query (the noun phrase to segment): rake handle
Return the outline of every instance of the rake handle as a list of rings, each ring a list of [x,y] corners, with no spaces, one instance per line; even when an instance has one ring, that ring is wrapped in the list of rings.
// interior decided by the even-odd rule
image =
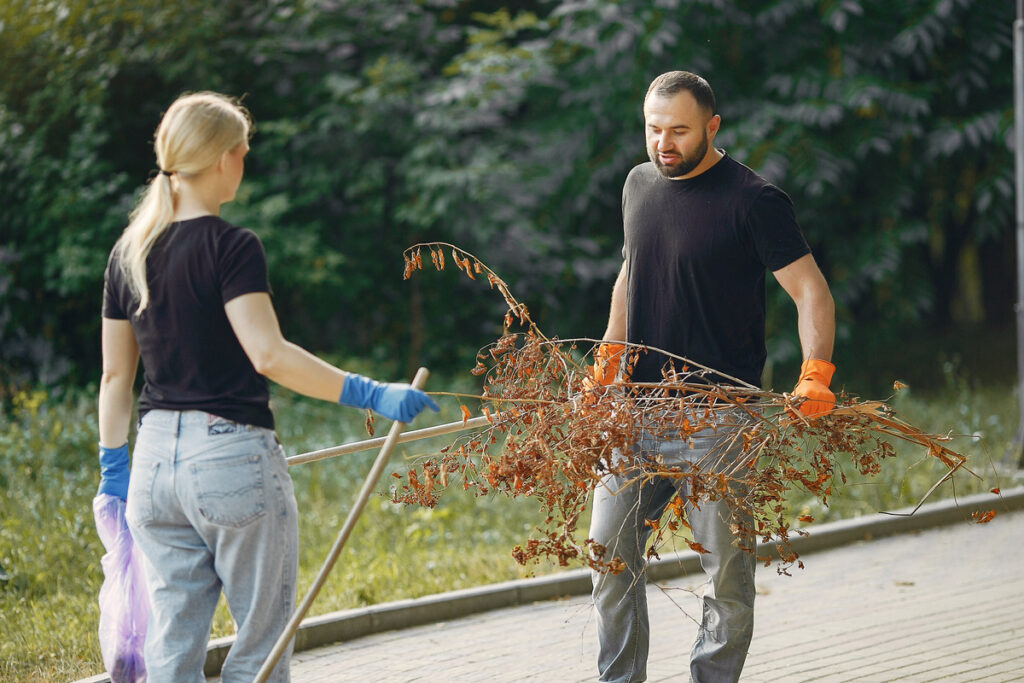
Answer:
[[[395,420],[353,506],[318,574],[303,600],[292,616],[254,680],[254,683],[265,683],[271,672],[284,652],[333,568],[353,528],[364,508],[386,466],[391,453],[405,424]],[[429,375],[427,368],[420,367],[411,384],[421,390]]]
[[[385,437],[378,437],[356,442],[331,447],[291,456],[286,459],[289,467],[299,465],[363,451],[382,446],[390,436]],[[489,423],[485,416],[479,416],[463,421],[458,421],[401,433],[397,439],[397,443],[403,443],[475,428]],[[497,415],[492,415],[492,419],[497,419]]]

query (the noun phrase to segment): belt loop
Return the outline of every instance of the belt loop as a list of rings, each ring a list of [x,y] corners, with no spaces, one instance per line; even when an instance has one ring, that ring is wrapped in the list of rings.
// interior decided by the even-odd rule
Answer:
[[[176,423],[177,421],[174,447],[173,452],[173,461],[176,465],[179,459],[179,455],[183,426],[183,411],[176,411]]]

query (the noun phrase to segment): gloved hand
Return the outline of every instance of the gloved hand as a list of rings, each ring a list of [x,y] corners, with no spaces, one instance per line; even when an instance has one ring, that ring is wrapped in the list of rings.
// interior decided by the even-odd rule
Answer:
[[[833,364],[827,361],[819,359],[806,359],[801,366],[801,373],[797,384],[793,391],[794,395],[806,397],[805,401],[799,406],[799,411],[806,417],[814,417],[832,410],[835,405],[835,397],[829,387],[835,368]]]
[[[590,368],[593,379],[599,385],[606,386],[614,383],[620,366],[621,359],[625,350],[625,345],[616,343],[604,343],[599,345],[594,354],[594,365]]]
[[[99,460],[101,472],[101,480],[98,488],[97,495],[105,493],[126,500],[128,490],[130,473],[128,442],[117,448],[109,448],[99,445]]]
[[[339,404],[360,408],[368,408],[390,419],[407,423],[411,421],[427,406],[437,413],[439,408],[435,401],[422,391],[402,383],[381,383],[354,373],[348,373],[345,378],[341,395],[338,400]]]
[[[624,344],[612,343],[601,343],[594,352],[594,364],[588,367],[582,383],[583,389],[581,400],[583,406],[592,406],[597,402],[598,398],[596,391],[599,387],[611,385],[615,382],[625,348]]]

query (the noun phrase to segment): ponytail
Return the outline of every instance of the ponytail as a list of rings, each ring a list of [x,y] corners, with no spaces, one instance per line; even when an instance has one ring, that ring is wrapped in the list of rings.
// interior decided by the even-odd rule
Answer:
[[[153,245],[171,224],[175,208],[174,193],[169,175],[158,173],[149,184],[137,206],[130,216],[130,222],[117,245],[119,262],[131,289],[139,299],[136,315],[141,314],[149,304],[149,292],[146,270],[146,259]]]
[[[201,173],[217,163],[223,153],[235,148],[249,137],[252,125],[248,112],[235,100],[216,93],[202,92],[179,97],[166,112],[157,130],[154,146],[160,171],[149,184],[131,215],[129,223],[115,247],[120,267],[139,303],[134,315],[140,315],[148,305],[150,297],[146,267],[146,260],[153,246],[172,223],[177,201],[176,181]]]

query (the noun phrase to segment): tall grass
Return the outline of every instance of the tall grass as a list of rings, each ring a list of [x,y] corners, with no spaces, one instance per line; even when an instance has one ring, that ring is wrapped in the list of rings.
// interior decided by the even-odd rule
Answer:
[[[0,411],[0,483],[4,491],[0,510],[0,680],[69,680],[103,671],[97,637],[98,593],[103,577],[99,562],[104,550],[95,532],[91,504],[98,483],[94,397],[83,394],[55,401],[39,390],[17,393]],[[403,461],[444,443],[437,440],[399,446],[392,455],[391,467],[378,486],[381,495],[371,499],[330,578],[311,611],[310,615],[521,577],[532,571],[515,565],[508,551],[528,535],[536,516],[534,502],[474,497],[457,487],[433,510],[394,506],[386,494],[391,471],[403,471]],[[300,595],[312,583],[366,476],[376,451],[297,466],[291,470],[300,512]],[[362,412],[283,394],[274,398],[279,433],[289,455],[366,438]],[[232,634],[233,626],[223,600],[215,616],[213,636]],[[459,420],[457,406],[449,405],[439,417],[444,421]],[[380,419],[379,430],[390,423]]]
[[[0,569],[0,680],[69,680],[102,671],[96,631],[98,614],[96,598],[103,577],[98,561],[104,552],[94,530],[91,505],[97,482],[94,397],[82,393],[57,400],[40,391],[23,391],[0,408]],[[391,505],[385,491],[394,479],[386,474],[378,488],[382,494],[371,500],[311,613],[315,614],[549,572],[553,567],[518,567],[510,556],[511,547],[525,539],[539,520],[535,501],[473,496],[455,485],[432,511]],[[905,419],[932,432],[962,434],[956,449],[971,454],[971,466],[985,481],[959,475],[932,494],[933,500],[1012,484],[995,478],[992,462],[998,460],[1015,432],[1016,401],[1010,388],[978,388],[961,379],[951,369],[945,390],[929,396],[904,390],[890,402]],[[372,452],[292,467],[300,514],[300,594],[309,586],[338,531],[376,454]],[[820,521],[913,505],[943,473],[921,454],[904,447],[879,476],[867,482],[848,471],[849,484],[837,489],[828,509],[795,496],[789,501],[794,510],[809,511]],[[366,437],[362,413],[281,393],[273,401],[280,435],[289,455]],[[443,438],[400,446],[392,456],[392,471],[402,471],[406,460],[442,446]],[[222,604],[215,617],[214,636],[232,633],[230,617]],[[457,405],[449,400],[437,421],[459,420]]]
[[[895,441],[897,456],[886,461],[880,476],[866,477],[858,474],[852,465],[843,470],[848,482],[837,489],[826,508],[813,499],[802,500],[795,496],[788,503],[799,512],[812,514],[818,522],[852,517],[915,506],[928,495],[927,502],[988,491],[994,488],[1008,488],[1022,481],[1018,471],[1000,465],[1017,431],[1017,399],[1012,387],[982,386],[962,373],[956,361],[948,361],[943,364],[944,383],[942,387],[918,395],[910,386],[894,392],[887,402],[902,419],[930,433],[951,436],[951,449],[968,456],[967,471],[960,471],[928,496],[929,490],[946,472],[944,467],[920,448],[901,441]]]

